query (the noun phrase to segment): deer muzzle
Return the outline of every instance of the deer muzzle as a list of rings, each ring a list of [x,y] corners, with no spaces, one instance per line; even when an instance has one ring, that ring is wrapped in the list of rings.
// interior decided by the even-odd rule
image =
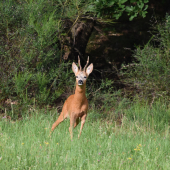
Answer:
[[[78,85],[83,85],[83,81],[82,80],[78,80]]]

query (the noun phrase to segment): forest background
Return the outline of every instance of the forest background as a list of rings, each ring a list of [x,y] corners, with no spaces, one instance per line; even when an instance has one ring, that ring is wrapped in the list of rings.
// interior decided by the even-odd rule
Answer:
[[[87,83],[87,95],[89,100],[99,109],[106,103],[114,108],[114,102],[110,101],[115,98],[113,93],[120,92],[119,96],[132,101],[137,94],[141,100],[143,99],[149,104],[161,98],[164,99],[169,96],[169,31],[169,17],[166,13],[168,3],[163,1],[161,3],[145,0],[135,1],[131,0],[111,1],[104,0],[98,1],[75,1],[47,1],[43,0],[35,1],[17,1],[9,0],[8,2],[4,1],[1,2],[0,33],[1,37],[0,42],[0,93],[1,113],[11,109],[11,103],[14,103],[13,111],[15,116],[22,116],[24,110],[34,105],[41,107],[58,107],[61,111],[60,107],[68,96],[73,93],[75,79],[71,69],[71,62],[76,61],[79,54],[83,66],[85,64],[87,56],[90,56],[90,62],[94,63],[94,70]],[[153,13],[156,11],[160,12],[157,14]],[[161,8],[157,8],[160,4]]]

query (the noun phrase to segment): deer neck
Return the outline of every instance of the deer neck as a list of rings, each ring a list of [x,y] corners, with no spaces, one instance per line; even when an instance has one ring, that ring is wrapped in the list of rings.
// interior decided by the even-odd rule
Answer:
[[[76,87],[74,96],[74,100],[75,100],[81,103],[86,99],[85,93],[86,91],[86,84],[85,84],[81,86],[80,86],[76,84]]]

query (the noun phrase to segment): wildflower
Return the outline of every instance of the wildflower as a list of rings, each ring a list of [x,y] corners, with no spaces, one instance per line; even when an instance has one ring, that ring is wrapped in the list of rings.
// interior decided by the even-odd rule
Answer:
[[[21,144],[24,145],[24,143]]]
[[[56,144],[59,145],[59,143]]]
[[[158,148],[155,149],[158,150]]]
[[[47,145],[50,143],[46,142],[44,143]]]
[[[133,159],[129,157],[128,159],[130,160]]]
[[[140,151],[140,147],[143,145],[139,144],[134,150],[136,151]]]
[[[40,145],[41,147],[41,144]]]
[[[43,128],[46,129],[48,128]]]
[[[133,150],[140,151],[140,148],[136,147],[138,148],[136,148]]]

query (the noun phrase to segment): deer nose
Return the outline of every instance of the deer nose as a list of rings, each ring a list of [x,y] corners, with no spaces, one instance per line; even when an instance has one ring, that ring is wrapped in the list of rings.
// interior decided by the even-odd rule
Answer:
[[[83,81],[81,80],[79,80],[78,83],[78,85],[83,85]]]

